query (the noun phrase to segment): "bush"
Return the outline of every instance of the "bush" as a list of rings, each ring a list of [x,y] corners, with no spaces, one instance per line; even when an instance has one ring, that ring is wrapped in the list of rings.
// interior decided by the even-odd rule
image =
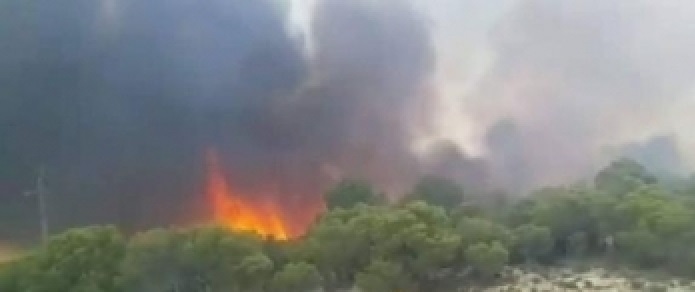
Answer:
[[[274,275],[270,283],[270,291],[283,292],[304,292],[317,290],[321,287],[322,283],[321,277],[316,267],[304,262],[300,262],[296,263],[288,263],[278,272]]]
[[[497,274],[501,272],[509,260],[509,252],[498,242],[492,242],[491,244],[483,243],[477,243],[467,248],[465,252],[465,257],[468,262],[482,279],[487,280],[494,278]]]
[[[404,291],[412,289],[413,285],[412,280],[403,269],[402,265],[396,263],[377,260],[369,265],[365,270],[357,275],[356,282],[357,286],[364,292]]]

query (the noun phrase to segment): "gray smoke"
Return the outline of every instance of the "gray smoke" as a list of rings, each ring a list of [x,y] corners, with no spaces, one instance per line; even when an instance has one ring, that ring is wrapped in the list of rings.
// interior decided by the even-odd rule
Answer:
[[[627,144],[617,151],[619,155],[634,159],[646,167],[652,173],[667,180],[670,179],[684,177],[688,175],[686,166],[684,162],[685,160],[677,146],[677,142],[674,136],[655,136],[646,141]]]
[[[682,142],[693,141],[684,123],[690,115],[678,109],[693,103],[692,85],[695,80],[695,56],[691,49],[695,44],[695,29],[690,23],[695,11],[695,5],[688,1],[575,1],[523,0],[516,3],[489,32],[489,48],[494,60],[464,102],[464,107],[474,121],[488,121],[487,155],[494,165],[504,165],[497,173],[501,180],[523,189],[536,185],[562,183],[588,175],[614,157],[601,150],[607,147],[616,147],[675,132],[673,152],[688,148]]]

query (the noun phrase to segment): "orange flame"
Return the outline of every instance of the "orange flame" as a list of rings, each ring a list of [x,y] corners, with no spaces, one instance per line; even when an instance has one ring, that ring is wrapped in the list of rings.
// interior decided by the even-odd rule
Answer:
[[[226,180],[218,161],[218,157],[214,151],[209,151],[208,158],[207,192],[212,204],[215,220],[220,223],[234,230],[255,232],[264,237],[271,237],[277,240],[286,240],[290,238],[289,233],[289,227],[282,218],[282,213],[280,208],[271,201],[260,198],[253,200],[243,197],[232,191]]]

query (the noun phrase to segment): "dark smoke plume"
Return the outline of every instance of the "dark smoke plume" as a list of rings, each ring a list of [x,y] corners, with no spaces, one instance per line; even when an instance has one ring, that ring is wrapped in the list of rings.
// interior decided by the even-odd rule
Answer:
[[[0,0],[0,238],[32,237],[37,227],[35,200],[21,195],[33,186],[38,166],[47,166],[49,217],[54,230],[90,223],[115,223],[132,230],[158,225],[195,222],[208,215],[202,195],[206,151],[216,150],[233,185],[249,196],[271,196],[288,209],[300,208],[341,177],[361,178],[392,194],[404,193],[422,175],[436,175],[455,180],[474,192],[502,188],[514,194],[542,185],[569,182],[588,175],[617,155],[629,155],[656,167],[680,169],[682,160],[693,157],[684,141],[695,142],[681,124],[693,120],[686,108],[693,106],[692,85],[695,78],[694,32],[691,22],[695,7],[689,1],[603,0],[574,1],[534,0],[502,1],[509,10],[494,19],[460,7],[494,8],[490,1],[426,1],[320,0],[312,9],[308,34],[299,39],[288,25],[286,1],[266,0],[84,0],[66,1],[32,0]],[[439,93],[432,80],[441,59],[440,41],[458,37],[430,23],[440,23],[415,7],[434,7],[472,26],[454,30],[454,34],[475,35],[474,42],[484,42],[492,62],[457,81],[470,87],[459,103],[467,124],[446,125],[448,130],[467,128],[476,134],[477,157],[466,152],[447,132],[433,135],[440,142],[426,151],[413,153],[414,145],[433,130]],[[474,32],[485,28],[485,23],[496,23],[491,31]],[[673,136],[638,144],[673,132]],[[452,50],[465,56],[468,50]]]
[[[19,194],[32,186],[36,167],[46,164],[50,189],[49,212],[53,229],[89,223],[117,223],[132,229],[191,220],[206,213],[201,200],[205,152],[213,148],[220,153],[231,181],[248,194],[274,196],[287,207],[300,207],[339,177],[363,177],[386,189],[402,188],[418,177],[418,162],[409,149],[410,128],[418,105],[423,101],[427,79],[433,67],[430,39],[423,21],[407,2],[322,0],[315,8],[312,27],[313,56],[307,54],[299,41],[288,34],[284,8],[273,1],[251,1],[111,0],[70,2],[1,0],[0,63],[0,199],[3,205],[21,212],[2,211],[0,239],[33,225],[34,203]]]

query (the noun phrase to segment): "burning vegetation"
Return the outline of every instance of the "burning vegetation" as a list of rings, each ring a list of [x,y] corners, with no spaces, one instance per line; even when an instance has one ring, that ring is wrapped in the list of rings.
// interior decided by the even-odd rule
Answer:
[[[216,151],[210,150],[207,155],[206,193],[216,222],[233,230],[254,232],[262,236],[279,240],[287,240],[302,235],[320,211],[321,201],[309,204],[302,211],[305,216],[297,216],[288,208],[281,203],[274,194],[247,194],[236,189],[229,181]]]

